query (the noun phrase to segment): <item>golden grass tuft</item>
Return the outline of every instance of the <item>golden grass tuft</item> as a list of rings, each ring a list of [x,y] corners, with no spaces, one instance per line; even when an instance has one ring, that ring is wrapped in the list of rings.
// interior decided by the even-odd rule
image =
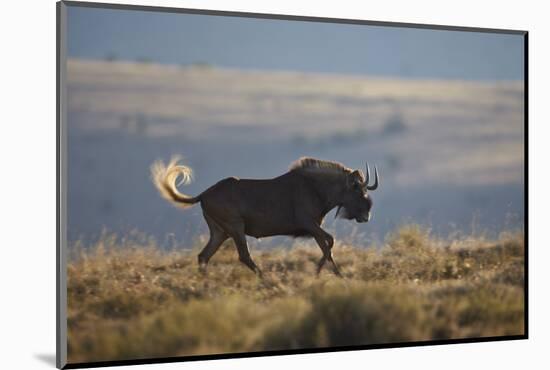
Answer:
[[[139,235],[120,238],[105,234],[95,246],[76,245],[71,251],[72,259],[68,266],[68,300],[69,362],[97,361],[220,353],[370,344],[524,334],[524,246],[522,233],[506,233],[495,239],[470,236],[452,240],[437,238],[424,228],[411,224],[400,228],[387,237],[382,248],[364,248],[338,243],[334,249],[335,260],[340,264],[345,279],[336,278],[327,267],[317,278],[314,271],[320,252],[316,246],[300,244],[293,248],[253,252],[253,257],[265,273],[261,280],[239,263],[234,247],[230,242],[214,256],[205,275],[199,274],[196,262],[196,250],[161,252],[153,240]]]

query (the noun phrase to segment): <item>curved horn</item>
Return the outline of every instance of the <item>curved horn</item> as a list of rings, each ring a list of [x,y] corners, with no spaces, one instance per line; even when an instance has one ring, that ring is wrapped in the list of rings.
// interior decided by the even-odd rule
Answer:
[[[364,185],[367,190],[376,190],[379,184],[379,177],[376,165],[374,166],[375,174],[375,180],[373,185],[367,185],[369,184],[370,176],[370,170],[368,164],[368,162],[366,162],[366,176],[365,185]]]

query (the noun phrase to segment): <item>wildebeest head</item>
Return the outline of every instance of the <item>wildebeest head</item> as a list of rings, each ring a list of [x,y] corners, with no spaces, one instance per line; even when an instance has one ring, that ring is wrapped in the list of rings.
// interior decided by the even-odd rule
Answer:
[[[346,182],[346,188],[342,198],[341,204],[339,204],[335,217],[339,217],[350,220],[354,219],[358,222],[368,222],[371,218],[371,210],[373,203],[368,191],[371,190],[375,190],[379,184],[379,178],[377,169],[375,165],[375,179],[373,184],[369,186],[370,170],[367,162],[366,167],[366,179],[363,175],[361,171],[357,170],[351,172],[347,175]]]

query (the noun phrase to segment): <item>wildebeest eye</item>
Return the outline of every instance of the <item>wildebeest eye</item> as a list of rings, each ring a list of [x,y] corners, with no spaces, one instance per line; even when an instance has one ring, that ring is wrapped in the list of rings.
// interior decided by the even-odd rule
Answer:
[[[362,191],[362,187],[360,183],[356,182],[355,184],[354,182],[353,189],[353,190],[358,191]]]

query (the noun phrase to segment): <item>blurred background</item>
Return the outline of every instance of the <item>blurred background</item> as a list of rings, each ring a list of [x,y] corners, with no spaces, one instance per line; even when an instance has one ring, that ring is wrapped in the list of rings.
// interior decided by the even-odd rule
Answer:
[[[333,218],[334,211],[328,215],[326,227],[338,236],[373,242],[383,240],[387,232],[402,224],[414,222],[431,227],[435,234],[484,232],[490,234],[523,227],[524,171],[524,47],[522,35],[307,22],[85,8],[68,6],[68,109],[69,155],[68,202],[69,240],[93,241],[104,230],[125,233],[135,228],[155,237],[162,246],[189,245],[193,239],[208,232],[199,206],[182,212],[161,199],[149,178],[150,163],[179,153],[195,171],[195,181],[180,191],[194,196],[224,177],[273,178],[285,172],[292,161],[306,155],[340,162],[364,170],[365,160],[379,167],[382,184],[373,194],[373,220],[365,225]],[[284,237],[254,242],[258,247],[286,241]]]

